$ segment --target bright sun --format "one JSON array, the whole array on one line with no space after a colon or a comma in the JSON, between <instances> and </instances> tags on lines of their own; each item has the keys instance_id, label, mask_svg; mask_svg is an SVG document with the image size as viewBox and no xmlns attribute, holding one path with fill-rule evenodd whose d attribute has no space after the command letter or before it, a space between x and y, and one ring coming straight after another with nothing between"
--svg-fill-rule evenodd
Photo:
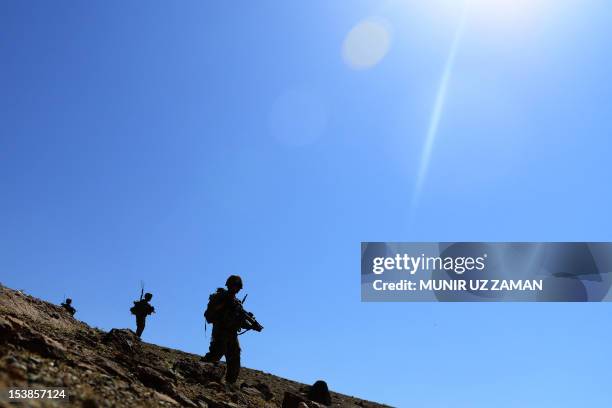
<instances>
[{"instance_id":1,"label":"bright sun","mask_svg":"<svg viewBox=\"0 0 612 408\"><path fill-rule=\"evenodd\" d=\"M430 0L426 1L402 0L389 0L387 6L393 10L413 13L423 12L435 21L441 21L450 22L455 21L464 13L470 30L485 31L495 35L500 34L504 35L509 33L520 34L521 30L530 30L538 18L542 17L544 11L550 11L555 9L555 0Z\"/></svg>"},{"instance_id":2,"label":"bright sun","mask_svg":"<svg viewBox=\"0 0 612 408\"><path fill-rule=\"evenodd\" d=\"M465 5L470 21L479 24L484 24L493 27L503 28L509 26L520 29L523 25L534 18L540 11L545 0L465 0Z\"/></svg>"}]
</instances>

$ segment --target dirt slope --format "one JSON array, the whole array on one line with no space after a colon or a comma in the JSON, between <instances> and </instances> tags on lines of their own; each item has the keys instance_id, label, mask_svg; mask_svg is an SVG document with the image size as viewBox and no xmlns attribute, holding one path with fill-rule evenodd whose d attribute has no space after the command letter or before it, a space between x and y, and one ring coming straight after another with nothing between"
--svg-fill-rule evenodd
<instances>
[{"instance_id":1,"label":"dirt slope","mask_svg":"<svg viewBox=\"0 0 612 408\"><path fill-rule=\"evenodd\" d=\"M126 329L103 332L73 318L60 307L0 285L0 391L13 387L66 387L70 395L69 406L86 407L160 407L175 406L198 407L284 407L288 408L319 407L324 405L310 401L304 396L308 389L305 385L255 370L243 368L238 382L241 386L240 391L228 392L223 384L224 364L200 363L199 356L143 342L137 339L132 331ZM333 407L385 407L382 405L331 392ZM24 406L66 406L65 403L49 400L29 400ZM12 407L4 394L0 399L0 407Z\"/></svg>"}]
</instances>

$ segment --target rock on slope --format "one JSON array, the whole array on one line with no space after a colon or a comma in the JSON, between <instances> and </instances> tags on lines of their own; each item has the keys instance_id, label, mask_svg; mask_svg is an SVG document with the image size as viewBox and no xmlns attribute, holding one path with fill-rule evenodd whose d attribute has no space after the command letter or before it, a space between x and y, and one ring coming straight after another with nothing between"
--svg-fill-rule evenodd
<instances>
[{"instance_id":1,"label":"rock on slope","mask_svg":"<svg viewBox=\"0 0 612 408\"><path fill-rule=\"evenodd\" d=\"M255 370L243 368L239 377L240 391L227 392L221 381L225 370L224 364L200 363L199 356L139 341L131 330L126 329L103 332L73 318L60 307L0 285L0 391L10 387L65 387L70 392L70 406L95 407L163 407L172 406L224 408L235 407L281 407L290 408L323 406L303 398L307 386ZM361 407L372 408L385 406L331 392L333 407ZM26 406L67 406L51 400L30 401ZM0 399L0 408L14 405Z\"/></svg>"}]
</instances>

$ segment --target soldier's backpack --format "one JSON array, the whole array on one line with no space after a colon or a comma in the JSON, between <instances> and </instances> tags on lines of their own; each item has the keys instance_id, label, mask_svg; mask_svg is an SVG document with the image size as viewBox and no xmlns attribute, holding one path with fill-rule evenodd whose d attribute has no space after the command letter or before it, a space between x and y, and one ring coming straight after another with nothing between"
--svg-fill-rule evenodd
<instances>
[{"instance_id":1,"label":"soldier's backpack","mask_svg":"<svg viewBox=\"0 0 612 408\"><path fill-rule=\"evenodd\" d=\"M134 301L134 306L130 308L130 312L134 315L149 315L153 313L154 309L151 305L149 305L147 301L143 299L144 300Z\"/></svg>"},{"instance_id":2,"label":"soldier's backpack","mask_svg":"<svg viewBox=\"0 0 612 408\"><path fill-rule=\"evenodd\" d=\"M207 323L212 324L216 323L222 318L224 313L223 308L217 307L223 302L227 292L224 288L218 288L216 292L210 295L206 310L205 309L204 316Z\"/></svg>"}]
</instances>

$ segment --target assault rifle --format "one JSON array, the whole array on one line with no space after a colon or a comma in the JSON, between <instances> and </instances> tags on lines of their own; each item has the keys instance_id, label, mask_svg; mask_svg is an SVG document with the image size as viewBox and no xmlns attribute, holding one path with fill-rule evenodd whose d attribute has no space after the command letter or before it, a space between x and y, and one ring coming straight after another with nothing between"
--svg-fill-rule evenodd
<instances>
[{"instance_id":1,"label":"assault rifle","mask_svg":"<svg viewBox=\"0 0 612 408\"><path fill-rule=\"evenodd\" d=\"M242 301L236 299L236 316L240 325L240 329L244 329L239 335L243 334L250 330L254 330L258 332L262 331L264 327L257 321L253 313L249 312L244 309L243 304L246 300L246 296Z\"/></svg>"}]
</instances>

